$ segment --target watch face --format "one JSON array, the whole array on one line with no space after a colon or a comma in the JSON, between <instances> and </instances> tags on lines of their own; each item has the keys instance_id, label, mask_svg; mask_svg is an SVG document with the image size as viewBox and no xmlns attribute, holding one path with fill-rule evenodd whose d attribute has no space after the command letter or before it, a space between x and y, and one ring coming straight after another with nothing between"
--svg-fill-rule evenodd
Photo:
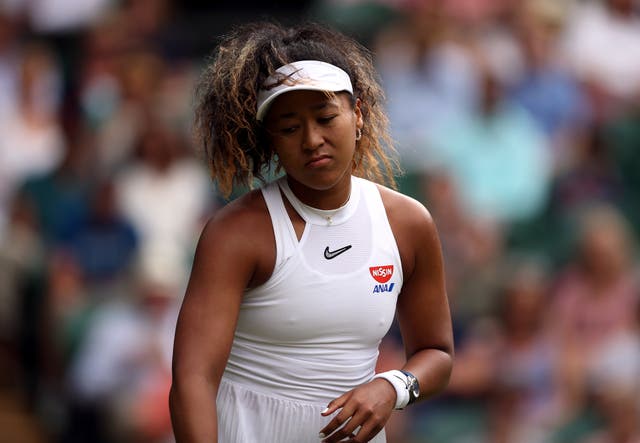
<instances>
[{"instance_id":1,"label":"watch face","mask_svg":"<svg viewBox=\"0 0 640 443\"><path fill-rule=\"evenodd\" d=\"M407 377L408 384L408 388L413 401L414 400L418 398L420 394L419 385L417 380L416 377L409 373L405 372L404 372Z\"/></svg>"}]
</instances>

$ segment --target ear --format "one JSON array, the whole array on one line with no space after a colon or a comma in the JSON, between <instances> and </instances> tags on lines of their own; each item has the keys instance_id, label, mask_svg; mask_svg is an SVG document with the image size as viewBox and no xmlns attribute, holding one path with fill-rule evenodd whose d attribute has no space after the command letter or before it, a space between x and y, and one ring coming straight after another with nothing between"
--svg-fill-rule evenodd
<instances>
[{"instance_id":1,"label":"ear","mask_svg":"<svg viewBox=\"0 0 640 443\"><path fill-rule=\"evenodd\" d=\"M364 125L362 113L361 108L361 100L357 97L354 107L354 113L356 117L356 128L362 129Z\"/></svg>"}]
</instances>

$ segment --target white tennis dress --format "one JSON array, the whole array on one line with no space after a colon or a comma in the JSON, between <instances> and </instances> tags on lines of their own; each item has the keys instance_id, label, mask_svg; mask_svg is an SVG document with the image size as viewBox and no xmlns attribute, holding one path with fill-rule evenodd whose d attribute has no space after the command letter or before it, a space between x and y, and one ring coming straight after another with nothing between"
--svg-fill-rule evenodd
<instances>
[{"instance_id":1,"label":"white tennis dress","mask_svg":"<svg viewBox=\"0 0 640 443\"><path fill-rule=\"evenodd\" d=\"M399 252L376 184L353 176L351 196L346 205L335 211L322 211L306 206L295 197L283 177L262 190L273 224L277 254L273 274L262 286L245 291L232 347L217 398L219 443L319 443L318 433L331 419L320 414L331 400L372 379L381 339L388 332L394 317L397 298L402 286L402 272ZM298 240L284 205L280 189L306 223L302 237ZM383 431L371 441L378 443L387 441Z\"/></svg>"}]
</instances>

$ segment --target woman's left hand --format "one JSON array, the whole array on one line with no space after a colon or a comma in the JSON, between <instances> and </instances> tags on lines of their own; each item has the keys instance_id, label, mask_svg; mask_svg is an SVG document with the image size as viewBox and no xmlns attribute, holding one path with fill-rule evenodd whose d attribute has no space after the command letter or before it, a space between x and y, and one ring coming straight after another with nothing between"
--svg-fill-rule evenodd
<instances>
[{"instance_id":1,"label":"woman's left hand","mask_svg":"<svg viewBox=\"0 0 640 443\"><path fill-rule=\"evenodd\" d=\"M343 442L341 441L364 443L370 440L381 431L392 413L396 400L396 392L392 385L384 379L375 379L370 382L362 385L344 394L330 402L326 410L322 412L322 416L328 416L340 409L342 410L320 431L321 438L327 437L321 441L328 443Z\"/></svg>"}]
</instances>

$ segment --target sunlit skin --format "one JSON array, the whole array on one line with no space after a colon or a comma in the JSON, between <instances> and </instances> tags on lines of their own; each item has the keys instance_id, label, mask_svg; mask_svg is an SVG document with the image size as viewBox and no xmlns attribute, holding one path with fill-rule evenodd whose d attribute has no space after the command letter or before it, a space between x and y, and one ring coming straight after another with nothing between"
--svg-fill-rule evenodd
<instances>
[{"instance_id":1,"label":"sunlit skin","mask_svg":"<svg viewBox=\"0 0 640 443\"><path fill-rule=\"evenodd\" d=\"M350 96L346 93L340 93L330 96L322 92L314 91L292 91L277 98L267 113L265 124L272 145L278 156L278 162L287 174L289 185L298 198L306 204L321 209L332 209L340 206L349 198L352 161L356 147L356 130L363 127L363 122L359 100L352 106Z\"/></svg>"}]
</instances>

